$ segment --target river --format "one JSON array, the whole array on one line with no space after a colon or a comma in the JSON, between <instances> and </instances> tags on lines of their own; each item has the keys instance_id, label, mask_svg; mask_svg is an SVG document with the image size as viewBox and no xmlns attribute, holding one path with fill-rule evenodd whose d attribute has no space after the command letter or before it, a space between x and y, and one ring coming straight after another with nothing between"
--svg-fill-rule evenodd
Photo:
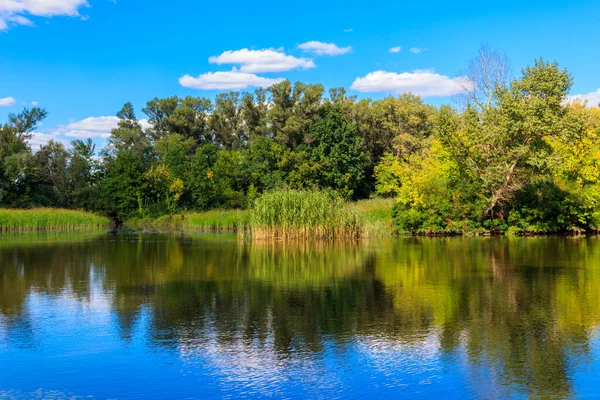
<instances>
[{"instance_id":1,"label":"river","mask_svg":"<svg viewBox=\"0 0 600 400\"><path fill-rule=\"evenodd\" d=\"M91 232L0 235L0 398L152 399L209 398L424 398L560 398L600 396L600 238L404 238L355 243L241 243L231 235L135 232Z\"/></svg>"}]
</instances>

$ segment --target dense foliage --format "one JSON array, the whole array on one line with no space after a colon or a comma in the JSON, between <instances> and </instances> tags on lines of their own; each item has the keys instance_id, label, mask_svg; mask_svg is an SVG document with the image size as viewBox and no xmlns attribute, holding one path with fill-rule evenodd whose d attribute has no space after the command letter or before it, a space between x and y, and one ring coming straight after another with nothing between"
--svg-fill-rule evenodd
<instances>
[{"instance_id":1,"label":"dense foliage","mask_svg":"<svg viewBox=\"0 0 600 400\"><path fill-rule=\"evenodd\" d=\"M279 189L335 190L345 200L379 196L395 198L394 221L397 232L423 233L532 232L587 231L600 229L600 110L566 101L573 78L555 64L540 60L523 70L520 78L509 81L502 71L484 71L496 76L470 77L469 92L458 107L426 105L420 97L407 94L375 101L347 96L343 89L331 89L327 95L322 85L284 82L250 93L223 93L212 100L195 97L152 99L143 110L151 127L144 129L129 102L117 114L120 123L111 133L106 147L97 153L92 141L75 140L69 148L52 141L33 153L28 142L38 123L46 117L46 111L36 107L11 116L0 128L0 206L17 208L43 206L85 209L102 213L116 220L172 215L187 210L250 208L261 194Z\"/></svg>"},{"instance_id":2,"label":"dense foliage","mask_svg":"<svg viewBox=\"0 0 600 400\"><path fill-rule=\"evenodd\" d=\"M425 233L456 233L490 231L523 233L534 232L587 231L600 229L600 143L597 139L600 129L598 108L590 109L580 104L569 104L566 100L573 78L564 70L560 70L557 65L538 60L533 67L524 68L522 78L505 85L497 85L492 94L490 103L480 107L469 102L461 113L445 105L437 112L432 133L419 151L399 157L387 155L376 168L377 191L397 195L394 217L397 229L402 232Z\"/></svg>"}]
</instances>

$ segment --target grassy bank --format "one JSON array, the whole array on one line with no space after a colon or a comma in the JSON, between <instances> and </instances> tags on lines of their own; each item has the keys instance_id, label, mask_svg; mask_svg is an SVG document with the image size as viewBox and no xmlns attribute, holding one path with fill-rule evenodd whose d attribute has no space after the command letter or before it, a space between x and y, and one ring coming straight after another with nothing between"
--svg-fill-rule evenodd
<instances>
[{"instance_id":1,"label":"grassy bank","mask_svg":"<svg viewBox=\"0 0 600 400\"><path fill-rule=\"evenodd\" d=\"M373 199L362 200L349 203L349 209L356 213L359 217L362 230L363 237L381 237L390 236L393 231L392 211L394 199L375 198Z\"/></svg>"},{"instance_id":2,"label":"grassy bank","mask_svg":"<svg viewBox=\"0 0 600 400\"><path fill-rule=\"evenodd\" d=\"M392 221L391 212L393 201L389 199L372 199L346 203L330 192L284 190L266 193L256 200L251 210L213 210L205 212L185 213L153 219L139 219L126 221L126 226L170 230L183 230L212 232L225 231L236 232L242 236L260 240L267 239L313 239L326 238L330 239L375 237L390 236L392 231Z\"/></svg>"},{"instance_id":3,"label":"grassy bank","mask_svg":"<svg viewBox=\"0 0 600 400\"><path fill-rule=\"evenodd\" d=\"M132 226L137 226L161 229L193 230L204 231L236 231L248 225L249 217L249 210L212 210L204 212L185 213L174 215L160 217L156 219L140 219L127 221L125 225Z\"/></svg>"},{"instance_id":4,"label":"grassy bank","mask_svg":"<svg viewBox=\"0 0 600 400\"><path fill-rule=\"evenodd\" d=\"M34 209L0 209L0 232L36 231L47 230L64 230L87 229L105 227L109 225L110 219L91 213L82 211L61 209L45 208L36 208Z\"/></svg>"}]
</instances>

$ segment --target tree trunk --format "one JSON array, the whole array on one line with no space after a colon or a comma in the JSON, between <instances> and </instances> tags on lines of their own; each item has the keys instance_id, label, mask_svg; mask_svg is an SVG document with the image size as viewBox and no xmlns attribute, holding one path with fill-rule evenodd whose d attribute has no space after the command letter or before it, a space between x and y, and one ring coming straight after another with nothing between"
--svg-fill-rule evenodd
<instances>
[{"instance_id":1,"label":"tree trunk","mask_svg":"<svg viewBox=\"0 0 600 400\"><path fill-rule=\"evenodd\" d=\"M511 189L510 185L512 177L518 161L514 161L505 176L504 182L502 184L495 192L492 197L490 204L487 208L485 212L485 216L489 215L493 217L493 210L498 204L501 199L509 196L511 194L507 194Z\"/></svg>"}]
</instances>

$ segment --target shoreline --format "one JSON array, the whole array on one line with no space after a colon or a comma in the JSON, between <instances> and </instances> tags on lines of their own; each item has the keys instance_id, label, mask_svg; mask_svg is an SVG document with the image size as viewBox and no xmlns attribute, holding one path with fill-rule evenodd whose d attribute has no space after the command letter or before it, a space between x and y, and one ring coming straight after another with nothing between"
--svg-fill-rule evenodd
<instances>
[{"instance_id":1,"label":"shoreline","mask_svg":"<svg viewBox=\"0 0 600 400\"><path fill-rule=\"evenodd\" d=\"M287 228L280 226L272 228L276 235L255 235L251 223L252 211L247 209L228 210L223 208L200 212L186 212L154 218L142 218L126 220L116 228L149 229L161 231L170 231L220 233L228 233L237 234L240 238L264 241L300 241L301 239L285 233ZM600 230L569 230L553 232L542 231L538 232L528 231L497 232L489 231L463 232L395 232L391 219L391 202L387 199L369 199L345 204L348 212L354 212L358 217L361 235L351 238L340 237L334 240L350 240L373 239L392 237L411 238L492 237L591 237L600 235ZM27 232L39 232L86 231L96 229L115 229L115 222L106 217L89 212L77 210L46 208L20 209L4 209L0 210L0 234ZM317 240L331 240L326 234L311 239Z\"/></svg>"}]
</instances>

